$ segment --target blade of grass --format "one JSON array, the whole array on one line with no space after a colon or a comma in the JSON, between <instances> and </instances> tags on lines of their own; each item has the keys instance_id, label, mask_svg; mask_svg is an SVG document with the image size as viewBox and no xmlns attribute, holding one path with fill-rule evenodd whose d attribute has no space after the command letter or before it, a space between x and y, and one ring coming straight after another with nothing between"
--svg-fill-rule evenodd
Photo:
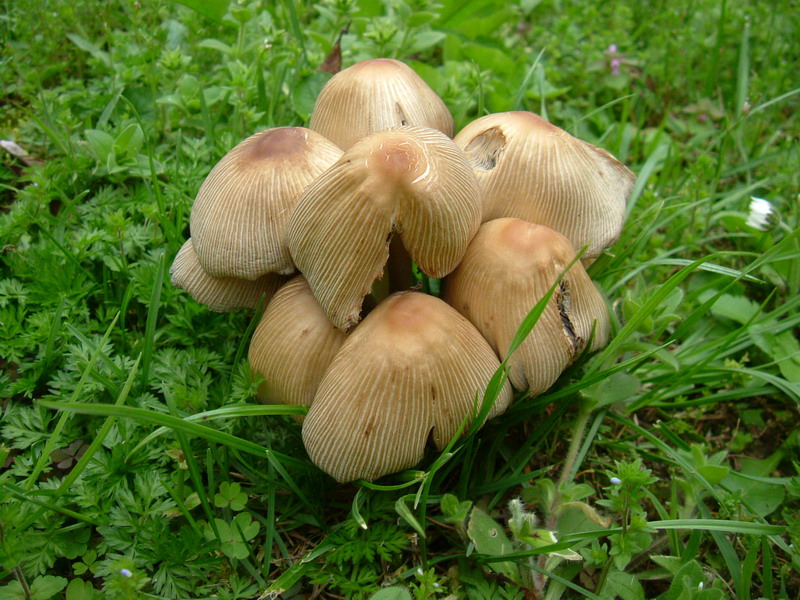
<instances>
[{"instance_id":1,"label":"blade of grass","mask_svg":"<svg viewBox=\"0 0 800 600\"><path fill-rule=\"evenodd\" d=\"M107 418L95 436L92 442L83 455L64 479L56 490L55 495L59 496L68 490L81 474L92 458L95 453L100 447L116 421L116 417L112 415ZM132 386L141 360L141 355L139 355L131 369L130 373L115 403L115 406L122 406L125 402Z\"/></svg>"},{"instance_id":2,"label":"blade of grass","mask_svg":"<svg viewBox=\"0 0 800 600\"><path fill-rule=\"evenodd\" d=\"M62 413L52 433L48 439L30 475L26 481L23 487L26 491L30 490L43 472L51 458L51 454L55 450L60 439L61 433L69 417L69 413ZM120 314L116 314L106 331L100 343L90 359L80 378L73 392L71 399L73 401L79 397L102 352L102 348L107 342Z\"/></svg>"},{"instance_id":3,"label":"blade of grass","mask_svg":"<svg viewBox=\"0 0 800 600\"><path fill-rule=\"evenodd\" d=\"M142 365L140 387L141 392L145 392L148 385L156 332L156 327L160 306L161 292L165 274L166 266L166 254L162 252L159 257L156 270L155 281L148 306L144 340L142 355Z\"/></svg>"}]
</instances>

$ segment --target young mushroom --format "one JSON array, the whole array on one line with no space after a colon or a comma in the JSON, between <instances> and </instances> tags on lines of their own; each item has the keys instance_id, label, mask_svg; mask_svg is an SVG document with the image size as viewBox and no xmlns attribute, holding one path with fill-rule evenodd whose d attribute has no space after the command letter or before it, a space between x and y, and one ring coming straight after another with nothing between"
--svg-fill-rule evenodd
<instances>
[{"instance_id":1,"label":"young mushroom","mask_svg":"<svg viewBox=\"0 0 800 600\"><path fill-rule=\"evenodd\" d=\"M483 195L485 221L502 217L513 217L548 226L567 237L576 249L588 245L584 258L593 259L618 239L624 221L626 204L636 178L624 165L606 151L574 137L530 112L508 112L484 116L467 125L454 139L470 158Z\"/></svg>"},{"instance_id":2,"label":"young mushroom","mask_svg":"<svg viewBox=\"0 0 800 600\"><path fill-rule=\"evenodd\" d=\"M291 254L299 270L305 275L316 298L334 325L344 330L358 322L363 297L370 292L373 282L381 276L387 261L391 236L399 235L407 252L423 273L439 279L455 268L480 224L480 201L474 175L464 155L450 139L436 130L417 127L402 127L369 135L347 150L340 160L312 183L297 202L289 224L287 239Z\"/></svg>"},{"instance_id":3,"label":"young mushroom","mask_svg":"<svg viewBox=\"0 0 800 600\"><path fill-rule=\"evenodd\" d=\"M295 202L307 185L340 157L342 151L315 131L297 127L282 127L266 130L249 137L226 154L212 170L202 185L193 205L190 218L190 229L198 259L207 273L212 276L255 279L269 272L290 273L295 269L285 243L285 228Z\"/></svg>"},{"instance_id":4,"label":"young mushroom","mask_svg":"<svg viewBox=\"0 0 800 600\"><path fill-rule=\"evenodd\" d=\"M407 125L435 128L452 138L454 126L453 118L445 104L427 84L408 66L396 60L381 58L363 61L338 73L326 83L318 97L311 115L309 127L318 132L345 150L367 135L390 128Z\"/></svg>"},{"instance_id":5,"label":"young mushroom","mask_svg":"<svg viewBox=\"0 0 800 600\"><path fill-rule=\"evenodd\" d=\"M491 220L482 226L471 243L461 264L443 283L443 299L471 321L501 358L505 357L520 325L532 308L547 292L577 253L568 240L554 230L513 218ZM585 348L590 338L592 351L606 344L609 328L609 319L606 304L581 264L577 261L565 275L530 334L509 359L509 379L517 390L527 390L534 396L548 389L563 371Z\"/></svg>"},{"instance_id":6,"label":"young mushroom","mask_svg":"<svg viewBox=\"0 0 800 600\"><path fill-rule=\"evenodd\" d=\"M214 277L206 273L199 261L190 237L183 245L176 256L170 270L171 282L175 287L186 290L195 301L206 306L211 310L217 312L228 312L243 309L256 310L263 297L265 302L269 301L281 285L286 281L287 277L274 273L269 273L254 280L241 279L232 277Z\"/></svg>"},{"instance_id":7,"label":"young mushroom","mask_svg":"<svg viewBox=\"0 0 800 600\"><path fill-rule=\"evenodd\" d=\"M452 308L437 298L415 292L399 292L384 300L351 332L325 374L303 425L303 441L313 462L341 483L358 479L373 480L387 474L411 467L422 459L427 440L431 437L436 447L441 450L456 433L463 420L470 421L479 408L483 392L500 363L492 350L476 329ZM489 413L489 419L503 412L512 400L510 387L506 384Z\"/></svg>"},{"instance_id":8,"label":"young mushroom","mask_svg":"<svg viewBox=\"0 0 800 600\"><path fill-rule=\"evenodd\" d=\"M251 340L248 357L252 373L263 378L257 390L257 396L261 402L274 404L311 405L321 379L345 339L345 334L333 326L324 314L312 294L304 277L298 275L280 288L266 308Z\"/></svg>"}]
</instances>

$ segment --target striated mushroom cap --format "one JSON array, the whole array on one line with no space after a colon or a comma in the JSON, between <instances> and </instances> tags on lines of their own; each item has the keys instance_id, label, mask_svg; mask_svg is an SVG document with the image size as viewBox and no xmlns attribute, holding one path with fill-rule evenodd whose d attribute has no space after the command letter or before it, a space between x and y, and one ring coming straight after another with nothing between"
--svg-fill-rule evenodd
<instances>
[{"instance_id":1,"label":"striated mushroom cap","mask_svg":"<svg viewBox=\"0 0 800 600\"><path fill-rule=\"evenodd\" d=\"M338 73L326 83L318 97L310 119L309 127L325 136L343 149L347 149L360 139L372 133L399 126L422 126L437 129L452 138L454 127L453 119L445 104L427 84L408 66L396 60L382 58L362 61Z\"/></svg>"},{"instance_id":2,"label":"striated mushroom cap","mask_svg":"<svg viewBox=\"0 0 800 600\"><path fill-rule=\"evenodd\" d=\"M431 436L437 448L442 449L456 432L463 419L468 418L477 410L484 391L500 363L492 350L474 327L453 309L437 298L414 292L399 292L386 299L351 332L325 374L303 425L303 441L313 462L340 482L362 479L370 480L413 466L422 459L427 439ZM490 413L490 418L503 412L512 400L510 387L507 383Z\"/></svg>"},{"instance_id":3,"label":"striated mushroom cap","mask_svg":"<svg viewBox=\"0 0 800 600\"><path fill-rule=\"evenodd\" d=\"M505 357L520 325L532 308L546 293L576 254L570 242L562 235L546 227L511 218L488 221L480 229L471 243L461 264L443 283L443 298L471 321L501 357ZM594 330L591 350L597 349L606 344L609 330L609 315L603 299L579 261L567 273L531 332L509 359L509 379L514 387L537 395L550 387L564 370L584 349Z\"/></svg>"},{"instance_id":4,"label":"striated mushroom cap","mask_svg":"<svg viewBox=\"0 0 800 600\"><path fill-rule=\"evenodd\" d=\"M315 296L330 320L342 330L358 322L362 300L382 273L387 260L390 239L394 233L400 235L405 248L420 270L431 277L442 277L455 268L480 224L480 201L475 177L462 151L444 134L428 128L403 127L370 135L351 147L339 161L312 183L298 201L290 221L287 237L290 252L298 268L306 277Z\"/></svg>"},{"instance_id":5,"label":"striated mushroom cap","mask_svg":"<svg viewBox=\"0 0 800 600\"><path fill-rule=\"evenodd\" d=\"M262 403L300 405L310 406L323 375L345 339L345 334L333 326L324 314L312 294L304 277L297 276L280 288L265 310L252 338L248 356L252 372L261 376L265 379L258 387L257 396Z\"/></svg>"},{"instance_id":6,"label":"striated mushroom cap","mask_svg":"<svg viewBox=\"0 0 800 600\"><path fill-rule=\"evenodd\" d=\"M199 303L207 306L210 310L218 312L227 312L243 309L256 310L263 295L268 302L281 285L286 282L287 277L274 273L269 273L254 280L241 279L230 277L214 277L205 272L198 259L191 237L183 245L176 256L170 270L172 285L188 292L193 299Z\"/></svg>"},{"instance_id":7,"label":"striated mushroom cap","mask_svg":"<svg viewBox=\"0 0 800 600\"><path fill-rule=\"evenodd\" d=\"M618 239L625 217L625 205L635 183L635 175L608 152L576 138L533 113L525 112L508 112L485 116L470 123L455 138L456 143L467 153L474 168L483 196L485 221L502 217L513 217L548 226L567 237L575 248L589 247L583 258L594 258Z\"/></svg>"},{"instance_id":8,"label":"striated mushroom cap","mask_svg":"<svg viewBox=\"0 0 800 600\"><path fill-rule=\"evenodd\" d=\"M249 137L226 154L212 170L202 185L194 202L190 218L190 229L197 255L206 272L213 276L255 279L269 272L290 273L295 269L285 243L285 228L295 202L307 185L341 156L341 150L318 133L300 127L282 127L266 130Z\"/></svg>"}]
</instances>

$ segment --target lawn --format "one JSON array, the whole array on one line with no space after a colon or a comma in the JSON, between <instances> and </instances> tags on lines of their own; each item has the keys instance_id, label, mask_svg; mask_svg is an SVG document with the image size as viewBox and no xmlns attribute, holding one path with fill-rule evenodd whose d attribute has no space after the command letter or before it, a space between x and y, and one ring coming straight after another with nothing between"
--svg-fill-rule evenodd
<instances>
[{"instance_id":1,"label":"lawn","mask_svg":"<svg viewBox=\"0 0 800 600\"><path fill-rule=\"evenodd\" d=\"M591 3L572 0L326 0L320 1L6 1L0 20L0 536L0 600L184 598L545 599L771 600L800 598L800 191L799 120L800 12L793 1L689 0ZM505 413L426 453L419 465L375 480L339 484L311 462L295 418L307 409L257 401L261 377L250 368L248 348L265 302L256 310L214 313L171 284L170 266L187 238L193 201L210 170L234 146L257 131L280 126L307 126L319 91L337 70L380 56L401 60L413 69L449 107L457 132L480 116L507 111L529 111L620 159L636 176L621 237L587 268L611 314L609 344L580 356L545 393L519 393ZM532 329L544 306L531 306L521 334ZM439 281L420 276L424 290L438 294ZM499 387L493 384L484 397L484 415Z\"/></svg>"}]
</instances>

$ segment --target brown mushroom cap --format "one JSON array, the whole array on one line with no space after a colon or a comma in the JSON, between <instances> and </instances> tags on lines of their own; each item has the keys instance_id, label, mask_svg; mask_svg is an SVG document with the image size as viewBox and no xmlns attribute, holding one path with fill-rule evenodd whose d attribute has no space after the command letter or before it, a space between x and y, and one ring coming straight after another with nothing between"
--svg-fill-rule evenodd
<instances>
[{"instance_id":1,"label":"brown mushroom cap","mask_svg":"<svg viewBox=\"0 0 800 600\"><path fill-rule=\"evenodd\" d=\"M386 299L351 332L325 374L303 425L303 440L313 462L340 482L362 479L371 480L412 466L422 459L426 442L430 435L438 449L442 449L455 434L462 421L471 417L477 409L487 384L500 364L495 354L473 326L453 309L437 298L414 292L399 292ZM502 413L511 401L511 389L506 383L488 417Z\"/></svg>"},{"instance_id":2,"label":"brown mushroom cap","mask_svg":"<svg viewBox=\"0 0 800 600\"><path fill-rule=\"evenodd\" d=\"M262 403L301 405L310 406L323 375L345 339L345 334L333 326L324 314L312 294L304 277L297 276L280 288L265 310L252 338L248 356L252 372L263 377L263 381L258 387L257 396Z\"/></svg>"},{"instance_id":3,"label":"brown mushroom cap","mask_svg":"<svg viewBox=\"0 0 800 600\"><path fill-rule=\"evenodd\" d=\"M287 277L274 273L269 273L255 280L249 280L230 277L214 277L205 272L198 259L194 249L191 237L183 245L176 256L170 270L172 286L186 290L194 300L217 312L228 312L241 309L257 309L262 297L268 302L279 287L286 281Z\"/></svg>"},{"instance_id":4,"label":"brown mushroom cap","mask_svg":"<svg viewBox=\"0 0 800 600\"><path fill-rule=\"evenodd\" d=\"M514 217L547 226L566 236L576 249L589 245L584 257L588 259L595 257L618 239L625 217L626 202L634 186L635 176L621 163L606 151L576 138L533 113L525 112L508 112L485 116L470 123L455 138L456 143L465 150L474 167L484 199L484 221L504 217Z\"/></svg>"},{"instance_id":5,"label":"brown mushroom cap","mask_svg":"<svg viewBox=\"0 0 800 600\"><path fill-rule=\"evenodd\" d=\"M311 184L298 201L288 227L287 240L294 262L308 280L315 296L333 324L344 330L358 322L362 300L383 270L387 260L389 241L394 232L401 235L404 246L421 271L432 277L442 277L456 267L480 223L480 201L474 175L462 151L444 134L428 128L403 127L369 135L349 149L340 160Z\"/></svg>"},{"instance_id":6,"label":"brown mushroom cap","mask_svg":"<svg viewBox=\"0 0 800 600\"><path fill-rule=\"evenodd\" d=\"M360 139L372 133L403 125L431 127L452 138L454 126L453 119L447 107L431 88L408 66L396 60L382 58L362 61L338 73L325 84L317 100L310 118L309 127L325 136L343 149L347 149Z\"/></svg>"},{"instance_id":7,"label":"brown mushroom cap","mask_svg":"<svg viewBox=\"0 0 800 600\"><path fill-rule=\"evenodd\" d=\"M307 185L341 156L341 150L318 133L300 127L282 127L266 130L249 137L226 154L212 170L202 185L192 208L190 226L196 252L205 272L217 277L235 277L253 280L269 272L290 273L295 269L285 243L285 228L295 202Z\"/></svg>"},{"instance_id":8,"label":"brown mushroom cap","mask_svg":"<svg viewBox=\"0 0 800 600\"><path fill-rule=\"evenodd\" d=\"M501 357L505 357L520 325L532 308L546 293L577 253L563 235L544 226L532 224L518 219L505 218L486 222L480 229L471 243L461 264L443 283L443 298L471 321ZM568 271L531 332L509 359L509 378L514 387L536 395L549 388L568 365L577 357L593 334L592 350L602 347L607 341L609 326L608 312L604 301L579 261Z\"/></svg>"}]
</instances>

